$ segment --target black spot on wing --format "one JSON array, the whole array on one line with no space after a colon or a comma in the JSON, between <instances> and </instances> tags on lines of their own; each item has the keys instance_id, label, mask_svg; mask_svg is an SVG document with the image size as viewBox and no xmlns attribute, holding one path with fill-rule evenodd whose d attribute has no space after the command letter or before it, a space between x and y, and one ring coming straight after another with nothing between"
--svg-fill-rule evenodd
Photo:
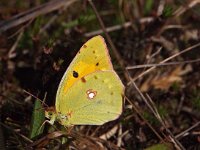
<instances>
[{"instance_id":1,"label":"black spot on wing","mask_svg":"<svg viewBox=\"0 0 200 150\"><path fill-rule=\"evenodd\" d=\"M95 66L99 66L99 62L95 64L97 65Z\"/></svg>"},{"instance_id":2,"label":"black spot on wing","mask_svg":"<svg viewBox=\"0 0 200 150\"><path fill-rule=\"evenodd\" d=\"M79 75L78 72L74 71L73 72L73 77L78 78Z\"/></svg>"}]
</instances>

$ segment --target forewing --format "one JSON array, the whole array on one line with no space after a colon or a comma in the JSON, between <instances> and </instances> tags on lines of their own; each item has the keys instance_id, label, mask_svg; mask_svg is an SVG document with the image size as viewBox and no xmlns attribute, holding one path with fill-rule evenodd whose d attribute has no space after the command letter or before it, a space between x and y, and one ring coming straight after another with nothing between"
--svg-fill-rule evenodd
<instances>
[{"instance_id":1,"label":"forewing","mask_svg":"<svg viewBox=\"0 0 200 150\"><path fill-rule=\"evenodd\" d=\"M107 47L104 40L102 36L96 36L91 39L84 44L73 60L62 78L57 91L56 100L56 109L60 102L60 99L64 96L65 96L70 87L77 81L81 79L83 77L93 72L101 70L102 71L109 70L113 70L112 64L110 60L110 58Z\"/></svg>"}]
</instances>

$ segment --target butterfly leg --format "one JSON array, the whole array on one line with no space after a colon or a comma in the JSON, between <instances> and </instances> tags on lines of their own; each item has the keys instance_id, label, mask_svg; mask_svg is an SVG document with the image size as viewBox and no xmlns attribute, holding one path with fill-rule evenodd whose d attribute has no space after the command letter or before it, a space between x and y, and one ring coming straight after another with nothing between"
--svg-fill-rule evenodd
<instances>
[{"instance_id":1,"label":"butterfly leg","mask_svg":"<svg viewBox=\"0 0 200 150\"><path fill-rule=\"evenodd\" d=\"M42 128L42 127L47 123L53 127L54 129L58 131L58 130L49 120L45 120L42 124L39 129L40 132Z\"/></svg>"}]
</instances>

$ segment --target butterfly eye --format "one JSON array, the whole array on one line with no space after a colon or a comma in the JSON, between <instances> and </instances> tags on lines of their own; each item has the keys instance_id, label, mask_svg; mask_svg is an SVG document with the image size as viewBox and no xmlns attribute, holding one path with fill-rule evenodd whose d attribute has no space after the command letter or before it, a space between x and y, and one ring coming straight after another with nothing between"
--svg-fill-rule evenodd
<instances>
[{"instance_id":1,"label":"butterfly eye","mask_svg":"<svg viewBox=\"0 0 200 150\"><path fill-rule=\"evenodd\" d=\"M54 114L52 112L48 112L48 116L52 116Z\"/></svg>"}]
</instances>

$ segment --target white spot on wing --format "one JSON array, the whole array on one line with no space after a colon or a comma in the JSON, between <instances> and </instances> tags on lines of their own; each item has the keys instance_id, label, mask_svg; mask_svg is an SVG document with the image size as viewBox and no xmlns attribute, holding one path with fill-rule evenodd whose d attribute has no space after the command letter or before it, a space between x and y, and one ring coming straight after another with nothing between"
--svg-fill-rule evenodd
<instances>
[{"instance_id":1,"label":"white spot on wing","mask_svg":"<svg viewBox=\"0 0 200 150\"><path fill-rule=\"evenodd\" d=\"M90 89L86 91L87 97L87 98L91 100L92 99L96 96L97 93L98 92L91 89Z\"/></svg>"}]
</instances>

